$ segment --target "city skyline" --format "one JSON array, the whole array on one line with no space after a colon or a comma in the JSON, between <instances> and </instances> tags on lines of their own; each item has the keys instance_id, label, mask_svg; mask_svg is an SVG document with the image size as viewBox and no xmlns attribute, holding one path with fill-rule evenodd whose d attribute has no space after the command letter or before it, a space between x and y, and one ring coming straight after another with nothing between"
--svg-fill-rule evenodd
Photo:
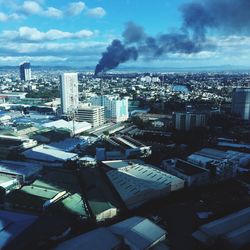
<instances>
[{"instance_id":1,"label":"city skyline","mask_svg":"<svg viewBox=\"0 0 250 250\"><path fill-rule=\"evenodd\" d=\"M52 1L40 0L30 1L16 0L9 3L0 0L0 21L1 25L0 32L0 66L8 65L12 66L24 61L30 61L32 65L47 65L90 66L95 68L107 46L115 39L123 40L123 31L131 22L141 29L148 36L157 39L163 34L182 34L185 18L185 10L191 3L187 0L182 0L167 2L162 0L141 2L141 0L131 1L107 1L103 0L87 1ZM222 6L227 3L230 7L228 12L234 10L236 14L227 19L227 8L219 19L220 11L214 17L215 23L206 21L203 28L206 32L206 39L198 49L187 51L179 48L165 51L159 57L151 54L139 54L137 60L126 61L121 67L149 67L153 68L176 67L198 67L232 65L232 67L250 66L248 59L250 51L249 42L249 7L247 1L221 0ZM210 6L206 0L195 2L208 10L212 9L218 10L216 6ZM197 23L185 24L187 28L191 29L190 33L197 30ZM200 10L198 8L198 21L204 21ZM222 25L215 25L223 16ZM213 4L217 1L209 1Z\"/></svg>"}]
</instances>

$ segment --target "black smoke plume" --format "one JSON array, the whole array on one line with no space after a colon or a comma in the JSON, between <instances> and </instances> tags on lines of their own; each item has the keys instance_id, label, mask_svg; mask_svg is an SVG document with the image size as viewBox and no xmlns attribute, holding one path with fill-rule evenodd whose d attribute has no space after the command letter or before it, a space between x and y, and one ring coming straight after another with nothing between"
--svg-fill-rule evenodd
<instances>
[{"instance_id":1,"label":"black smoke plume","mask_svg":"<svg viewBox=\"0 0 250 250\"><path fill-rule=\"evenodd\" d=\"M197 53L204 50L210 49L215 49L216 45L214 44L210 44L207 40L207 34L208 30L212 34L218 32L225 35L233 35L242 34L246 35L250 34L250 0L209 0L197 1L199 0L182 5L180 8L183 20L182 25L178 32L172 33L161 34L155 37L150 36L146 34L143 28L131 22L127 23L126 27L123 33L123 42L115 40L107 48L106 52L104 52L101 59L97 65L95 70L95 74L115 68L121 63L131 60L136 60L141 55L156 58L169 53L183 53L188 54Z\"/></svg>"},{"instance_id":2,"label":"black smoke plume","mask_svg":"<svg viewBox=\"0 0 250 250\"><path fill-rule=\"evenodd\" d=\"M117 67L119 64L127 61L133 59L133 60L137 60L138 54L138 52L136 48L132 46L133 47L126 47L120 40L116 39L117 40L113 40L112 45L108 46L106 52L103 53L101 59L97 65L95 71L95 75L99 73L100 72L106 71Z\"/></svg>"}]
</instances>

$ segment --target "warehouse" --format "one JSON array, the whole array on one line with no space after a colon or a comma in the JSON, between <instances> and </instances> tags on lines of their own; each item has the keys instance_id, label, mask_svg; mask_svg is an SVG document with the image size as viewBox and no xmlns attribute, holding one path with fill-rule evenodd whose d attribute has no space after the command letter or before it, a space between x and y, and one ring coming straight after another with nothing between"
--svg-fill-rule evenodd
<instances>
[{"instance_id":1,"label":"warehouse","mask_svg":"<svg viewBox=\"0 0 250 250\"><path fill-rule=\"evenodd\" d=\"M250 243L250 207L244 209L230 215L201 226L198 231L194 232L193 235L194 238L206 246L215 247L217 243L223 241L223 243L230 247L230 249L239 249L246 245Z\"/></svg>"},{"instance_id":2,"label":"warehouse","mask_svg":"<svg viewBox=\"0 0 250 250\"><path fill-rule=\"evenodd\" d=\"M109 179L113 185L128 208L131 209L135 208L152 199L164 196L173 191L179 190L184 187L184 182L183 180L154 167L140 162L136 162L126 161L116 160L118 161L102 161L103 166L109 168L106 173Z\"/></svg>"},{"instance_id":3,"label":"warehouse","mask_svg":"<svg viewBox=\"0 0 250 250\"><path fill-rule=\"evenodd\" d=\"M51 146L45 145L40 145L36 147L35 147L24 152L23 153L27 160L33 162L38 162L42 164L43 166L52 167L63 167L66 163L68 161L75 161L78 159L78 155L74 153L71 153L63 151Z\"/></svg>"},{"instance_id":4,"label":"warehouse","mask_svg":"<svg viewBox=\"0 0 250 250\"><path fill-rule=\"evenodd\" d=\"M30 163L26 162L12 161L0 161L0 175L5 176L11 177L13 178L17 178L20 184L27 183L33 180L39 175L42 170L42 169L41 165L37 164Z\"/></svg>"}]
</instances>

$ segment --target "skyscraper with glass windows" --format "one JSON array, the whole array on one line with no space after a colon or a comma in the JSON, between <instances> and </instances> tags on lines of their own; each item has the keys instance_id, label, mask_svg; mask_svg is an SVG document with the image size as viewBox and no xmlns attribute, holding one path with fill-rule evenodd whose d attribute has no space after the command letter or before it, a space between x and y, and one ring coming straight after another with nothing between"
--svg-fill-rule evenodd
<instances>
[{"instance_id":1,"label":"skyscraper with glass windows","mask_svg":"<svg viewBox=\"0 0 250 250\"><path fill-rule=\"evenodd\" d=\"M22 65L21 63L19 67L20 71L20 77L21 81L30 81L31 79L31 70L30 63L28 62L23 62Z\"/></svg>"},{"instance_id":2,"label":"skyscraper with glass windows","mask_svg":"<svg viewBox=\"0 0 250 250\"><path fill-rule=\"evenodd\" d=\"M235 88L232 95L232 112L238 114L245 120L250 120L250 88Z\"/></svg>"}]
</instances>

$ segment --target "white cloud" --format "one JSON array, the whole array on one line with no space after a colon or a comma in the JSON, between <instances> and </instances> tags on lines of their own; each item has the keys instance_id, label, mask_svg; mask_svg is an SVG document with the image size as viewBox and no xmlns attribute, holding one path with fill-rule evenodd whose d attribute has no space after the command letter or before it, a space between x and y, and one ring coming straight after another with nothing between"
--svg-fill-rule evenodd
<instances>
[{"instance_id":1,"label":"white cloud","mask_svg":"<svg viewBox=\"0 0 250 250\"><path fill-rule=\"evenodd\" d=\"M66 57L52 56L37 56L33 57L27 56L4 56L0 57L0 64L5 65L6 65L6 62L8 62L8 65L13 65L18 64L22 61L29 61L41 63L58 62L63 62L67 61L67 59Z\"/></svg>"},{"instance_id":2,"label":"white cloud","mask_svg":"<svg viewBox=\"0 0 250 250\"><path fill-rule=\"evenodd\" d=\"M78 2L74 2L70 4L66 12L67 12L68 15L73 16L79 15L86 7L85 3L80 1Z\"/></svg>"},{"instance_id":3,"label":"white cloud","mask_svg":"<svg viewBox=\"0 0 250 250\"><path fill-rule=\"evenodd\" d=\"M5 22L13 20L17 20L22 19L22 16L19 15L15 13L9 15L2 12L0 12L0 22Z\"/></svg>"},{"instance_id":4,"label":"white cloud","mask_svg":"<svg viewBox=\"0 0 250 250\"><path fill-rule=\"evenodd\" d=\"M37 14L41 14L43 10L39 3L38 3L34 1L24 1L24 2L20 9L21 12L28 15Z\"/></svg>"},{"instance_id":5,"label":"white cloud","mask_svg":"<svg viewBox=\"0 0 250 250\"><path fill-rule=\"evenodd\" d=\"M44 16L56 18L61 18L63 16L63 12L60 10L56 8L52 7L48 7L47 10L44 10L43 13Z\"/></svg>"},{"instance_id":6,"label":"white cloud","mask_svg":"<svg viewBox=\"0 0 250 250\"><path fill-rule=\"evenodd\" d=\"M0 35L0 39L9 41L11 40L15 40L21 42L29 41L30 42L35 42L50 41L62 39L75 39L88 38L94 35L94 31L84 29L77 32L67 32L55 29L52 29L46 32L42 32L35 28L25 26L21 26L18 30L4 30Z\"/></svg>"},{"instance_id":7,"label":"white cloud","mask_svg":"<svg viewBox=\"0 0 250 250\"><path fill-rule=\"evenodd\" d=\"M35 15L53 18L60 18L65 17L76 16L84 12L88 16L98 18L100 18L106 15L106 11L101 7L92 8L88 8L84 2L80 1L72 2L66 6L60 8L56 8L52 6L47 6L44 0L26 0L20 3L19 1L12 0L8 0L5 4L6 8L13 12L12 14L7 14L0 11L0 22L3 22L11 20L15 20L29 16Z\"/></svg>"},{"instance_id":8,"label":"white cloud","mask_svg":"<svg viewBox=\"0 0 250 250\"><path fill-rule=\"evenodd\" d=\"M106 12L104 8L100 7L95 7L97 8L88 9L87 14L88 16L97 18L101 18L105 16L106 14Z\"/></svg>"},{"instance_id":9,"label":"white cloud","mask_svg":"<svg viewBox=\"0 0 250 250\"><path fill-rule=\"evenodd\" d=\"M8 17L5 13L1 12L0 13L0 22L4 22L8 20Z\"/></svg>"}]
</instances>

